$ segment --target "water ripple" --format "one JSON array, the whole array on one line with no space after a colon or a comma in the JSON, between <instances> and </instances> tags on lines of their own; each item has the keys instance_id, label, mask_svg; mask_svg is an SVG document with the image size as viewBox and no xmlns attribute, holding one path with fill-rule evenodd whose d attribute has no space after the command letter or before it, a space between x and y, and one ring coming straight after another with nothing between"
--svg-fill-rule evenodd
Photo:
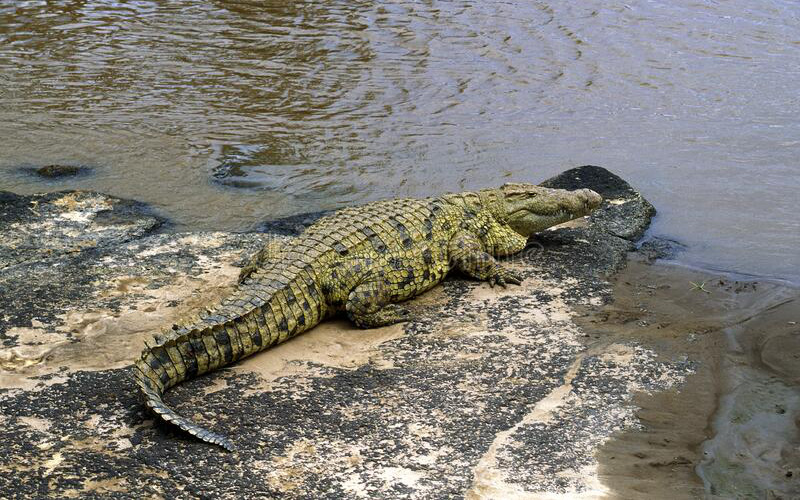
<instances>
[{"instance_id":1,"label":"water ripple","mask_svg":"<svg viewBox=\"0 0 800 500\"><path fill-rule=\"evenodd\" d=\"M82 186L152 202L189 227L246 229L267 213L274 215L327 208L389 196L423 195L495 184L511 178L535 181L579 163L605 164L631 179L662 209L654 228L701 249L686 258L750 272L796 276L800 256L784 249L799 245L793 199L800 185L797 77L800 72L800 10L793 1L733 1L722 3L656 0L643 3L570 2L361 0L98 2L0 0L0 168L53 163L92 164L98 174ZM5 176L0 188L29 192L43 189L28 178Z\"/></svg>"}]
</instances>

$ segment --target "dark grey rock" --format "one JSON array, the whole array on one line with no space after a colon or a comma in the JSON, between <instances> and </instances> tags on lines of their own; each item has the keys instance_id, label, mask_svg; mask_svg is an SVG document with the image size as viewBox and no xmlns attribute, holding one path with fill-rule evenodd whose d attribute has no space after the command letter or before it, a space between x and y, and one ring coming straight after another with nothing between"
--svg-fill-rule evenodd
<instances>
[{"instance_id":1,"label":"dark grey rock","mask_svg":"<svg viewBox=\"0 0 800 500\"><path fill-rule=\"evenodd\" d=\"M311 212L285 217L271 221L266 221L259 224L254 230L258 232L262 232L288 236L295 236L301 233L320 218L334 212L332 211L318 211L316 212Z\"/></svg>"},{"instance_id":2,"label":"dark grey rock","mask_svg":"<svg viewBox=\"0 0 800 500\"><path fill-rule=\"evenodd\" d=\"M587 165L567 170L539 184L545 187L572 190L586 188L593 189L606 199L634 199L640 197L639 193L623 179L602 167Z\"/></svg>"},{"instance_id":3,"label":"dark grey rock","mask_svg":"<svg viewBox=\"0 0 800 500\"><path fill-rule=\"evenodd\" d=\"M592 166L590 181L613 195L602 217L591 218L585 227L566 227L538 234L527 249L507 262L527 277L522 286L501 290L455 276L409 304L417 319L402 325L361 332L339 322L329 322L283 345L234 366L182 384L169 392L166 399L181 413L230 436L240 449L235 455L201 443L152 418L144 410L127 367L153 331L223 296L233 286L239 267L257 247L314 219L309 215L272 228L273 234L196 233L148 235L120 230L118 238L44 259L37 247L16 255L16 265L1 270L0 337L0 489L9 497L63 496L251 498L506 498L525 494L595 492L594 450L613 430L637 425L630 399L634 390L659 390L679 382L691 368L659 360L642 346L614 344L614 350L586 353L580 328L571 320L575 304L601 304L611 298L606 277L622 266L634 243L624 236L642 232L653 210L635 191L607 171ZM28 238L36 224L59 217L51 200L46 216L28 217L29 200L6 194L7 229ZM52 224L38 237L70 249L67 235ZM551 183L584 182L571 171ZM86 229L93 229L95 203L88 203Z\"/></svg>"},{"instance_id":4,"label":"dark grey rock","mask_svg":"<svg viewBox=\"0 0 800 500\"><path fill-rule=\"evenodd\" d=\"M144 204L89 191L66 191L26 196L0 191L0 269L26 261L37 260L97 247L113 246L146 235L160 226L165 221L156 215Z\"/></svg>"},{"instance_id":5,"label":"dark grey rock","mask_svg":"<svg viewBox=\"0 0 800 500\"><path fill-rule=\"evenodd\" d=\"M41 178L50 180L57 179L61 179L67 177L72 177L83 176L91 174L93 169L87 166L77 165L52 164L39 167L23 167L22 170L30 174L35 175Z\"/></svg>"},{"instance_id":6,"label":"dark grey rock","mask_svg":"<svg viewBox=\"0 0 800 500\"><path fill-rule=\"evenodd\" d=\"M569 189L590 188L601 194L607 202L591 216L592 221L597 228L603 231L627 240L634 241L642 237L656 211L654 207L621 178L601 167L593 166L583 166L566 171L559 175L540 184L554 188Z\"/></svg>"},{"instance_id":7,"label":"dark grey rock","mask_svg":"<svg viewBox=\"0 0 800 500\"><path fill-rule=\"evenodd\" d=\"M236 188L243 188L267 190L275 190L281 188L281 183L286 181L287 173L292 170L291 166L285 166L286 159L284 151L276 151L275 149L256 145L238 144L240 145L224 145L219 152L220 163L213 168L211 178L214 183Z\"/></svg>"},{"instance_id":8,"label":"dark grey rock","mask_svg":"<svg viewBox=\"0 0 800 500\"><path fill-rule=\"evenodd\" d=\"M91 305L92 309L118 312L128 304L136 301L136 289L144 296L149 291L174 285L182 277L193 277L209 271L208 260L215 261L231 255L237 256L240 264L243 256L254 253L271 237L256 234L206 233L186 233L154 235L114 246L94 247L43 260L33 261L27 256L27 262L10 267L0 272L0 309L6 313L0 317L0 341L6 348L18 345L13 335L9 336L8 331L15 326L26 327L35 321L56 329L68 326L63 313L77 306ZM141 277L139 286L126 286L126 278ZM63 334L68 338L73 338L71 329Z\"/></svg>"},{"instance_id":9,"label":"dark grey rock","mask_svg":"<svg viewBox=\"0 0 800 500\"><path fill-rule=\"evenodd\" d=\"M657 260L670 260L674 259L681 253L685 251L687 247L683 244L677 241L668 238L653 236L647 238L638 245L637 252L651 263Z\"/></svg>"},{"instance_id":10,"label":"dark grey rock","mask_svg":"<svg viewBox=\"0 0 800 500\"><path fill-rule=\"evenodd\" d=\"M217 152L218 164L212 168L211 183L227 188L244 189L255 191L271 191L300 200L306 205L312 206L319 205L319 201L328 201L332 198L358 199L352 195L359 193L359 186L345 180L332 182L330 171L317 165L312 168L306 168L306 160L301 153L289 145L278 142L267 145L261 144L225 144ZM297 175L299 171L303 171L303 175Z\"/></svg>"}]
</instances>

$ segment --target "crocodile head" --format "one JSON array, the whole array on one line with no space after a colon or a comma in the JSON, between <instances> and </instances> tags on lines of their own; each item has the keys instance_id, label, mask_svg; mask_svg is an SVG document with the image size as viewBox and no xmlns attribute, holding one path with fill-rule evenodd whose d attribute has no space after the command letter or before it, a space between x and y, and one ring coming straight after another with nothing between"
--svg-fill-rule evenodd
<instances>
[{"instance_id":1,"label":"crocodile head","mask_svg":"<svg viewBox=\"0 0 800 500\"><path fill-rule=\"evenodd\" d=\"M572 191L547 188L531 184L521 183L508 183L497 189L498 195L505 202L498 204L505 214L500 214L514 231L526 237L555 225L590 214L596 208L602 203L602 196L590 189L580 189Z\"/></svg>"}]
</instances>

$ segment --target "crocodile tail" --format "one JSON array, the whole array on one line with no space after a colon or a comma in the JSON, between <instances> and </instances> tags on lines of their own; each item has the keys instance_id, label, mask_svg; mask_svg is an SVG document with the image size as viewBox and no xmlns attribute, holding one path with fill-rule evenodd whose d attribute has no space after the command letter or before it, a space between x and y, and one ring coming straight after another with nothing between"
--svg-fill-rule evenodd
<instances>
[{"instance_id":1,"label":"crocodile tail","mask_svg":"<svg viewBox=\"0 0 800 500\"><path fill-rule=\"evenodd\" d=\"M134 365L134 378L145 400L146 406L163 420L176 426L203 441L220 446L229 451L235 451L234 445L228 438L199 426L190 420L178 414L164 403L162 396L167 389L188 378L215 368L208 357L201 359L195 353L192 346L205 345L202 330L193 330L180 335L175 335L165 342L154 346L148 346Z\"/></svg>"},{"instance_id":2,"label":"crocodile tail","mask_svg":"<svg viewBox=\"0 0 800 500\"><path fill-rule=\"evenodd\" d=\"M266 300L250 290L244 290L228 299L215 311L211 311L187 322L187 326L175 326L164 335L156 337L155 346L148 345L134 365L134 377L149 409L160 417L202 440L233 451L234 446L227 438L203 428L176 413L163 402L163 395L171 387L183 381L232 363L279 343L316 325L326 313L320 289L309 270L303 270Z\"/></svg>"}]
</instances>

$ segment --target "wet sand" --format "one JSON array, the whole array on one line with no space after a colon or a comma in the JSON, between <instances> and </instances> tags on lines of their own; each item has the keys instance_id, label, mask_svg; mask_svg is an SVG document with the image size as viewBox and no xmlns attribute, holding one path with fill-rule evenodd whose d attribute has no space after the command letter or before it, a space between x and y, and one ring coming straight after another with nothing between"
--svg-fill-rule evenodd
<instances>
[{"instance_id":1,"label":"wet sand","mask_svg":"<svg viewBox=\"0 0 800 500\"><path fill-rule=\"evenodd\" d=\"M748 281L669 264L650 265L634 257L614 281L614 303L583 310L578 323L585 331L589 351L601 350L610 344L635 342L654 350L663 361L689 360L695 370L684 385L658 393L637 393L633 399L642 428L614 434L597 452L600 480L610 489L609 498L701 498L794 498L800 497L800 437L798 430L800 411L800 290L776 282Z\"/></svg>"}]
</instances>

